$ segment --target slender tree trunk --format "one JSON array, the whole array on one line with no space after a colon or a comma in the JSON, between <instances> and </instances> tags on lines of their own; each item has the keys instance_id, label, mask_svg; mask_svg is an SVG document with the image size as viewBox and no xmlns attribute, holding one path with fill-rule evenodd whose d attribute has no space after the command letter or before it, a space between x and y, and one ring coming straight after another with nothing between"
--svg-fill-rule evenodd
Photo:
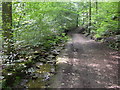
<instances>
[{"instance_id":1,"label":"slender tree trunk","mask_svg":"<svg viewBox=\"0 0 120 90\"><path fill-rule=\"evenodd\" d=\"M79 3L76 3L77 7L76 12L77 10L76 19L76 27L80 26L79 25Z\"/></svg>"},{"instance_id":2,"label":"slender tree trunk","mask_svg":"<svg viewBox=\"0 0 120 90\"><path fill-rule=\"evenodd\" d=\"M89 23L89 13L90 12L86 11L86 18L85 22L88 22L88 24L86 26L88 32Z\"/></svg>"},{"instance_id":3,"label":"slender tree trunk","mask_svg":"<svg viewBox=\"0 0 120 90\"><path fill-rule=\"evenodd\" d=\"M90 29L91 25L91 0L89 0L89 23L88 21L89 25L88 32L90 35L91 27Z\"/></svg>"},{"instance_id":4,"label":"slender tree trunk","mask_svg":"<svg viewBox=\"0 0 120 90\"><path fill-rule=\"evenodd\" d=\"M120 0L118 3L118 27L120 30L120 8L119 10L120 4ZM118 58L118 85L120 85L120 60ZM120 46L119 45L118 47L118 51L120 50ZM120 45L120 43L118 44ZM119 53L120 52L118 52L118 53Z\"/></svg>"},{"instance_id":5,"label":"slender tree trunk","mask_svg":"<svg viewBox=\"0 0 120 90\"><path fill-rule=\"evenodd\" d=\"M83 17L82 21L82 25L84 25L85 20L84 16L85 17L84 13L85 14L83 11L83 16L81 17Z\"/></svg>"},{"instance_id":6,"label":"slender tree trunk","mask_svg":"<svg viewBox=\"0 0 120 90\"><path fill-rule=\"evenodd\" d=\"M79 25L79 14L77 14L76 21L76 27L80 26Z\"/></svg>"},{"instance_id":7,"label":"slender tree trunk","mask_svg":"<svg viewBox=\"0 0 120 90\"><path fill-rule=\"evenodd\" d=\"M82 17L83 17L82 21L82 25L86 24L85 23L86 11L84 11ZM85 7L86 6L83 6L83 10Z\"/></svg>"},{"instance_id":8,"label":"slender tree trunk","mask_svg":"<svg viewBox=\"0 0 120 90\"><path fill-rule=\"evenodd\" d=\"M96 15L98 12L98 4L97 0L96 0L95 4L96 2Z\"/></svg>"},{"instance_id":9,"label":"slender tree trunk","mask_svg":"<svg viewBox=\"0 0 120 90\"><path fill-rule=\"evenodd\" d=\"M12 23L12 2L2 2L2 28L4 32L3 33L3 37L4 41L3 45L4 51L5 54L9 56L8 57L12 55L13 53L13 38Z\"/></svg>"}]
</instances>

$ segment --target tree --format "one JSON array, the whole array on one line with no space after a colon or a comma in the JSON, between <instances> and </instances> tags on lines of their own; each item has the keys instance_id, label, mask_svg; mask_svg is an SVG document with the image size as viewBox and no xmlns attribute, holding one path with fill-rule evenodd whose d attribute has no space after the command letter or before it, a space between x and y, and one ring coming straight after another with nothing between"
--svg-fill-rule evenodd
<instances>
[{"instance_id":1,"label":"tree","mask_svg":"<svg viewBox=\"0 0 120 90\"><path fill-rule=\"evenodd\" d=\"M10 57L13 53L14 49L13 51L13 38L12 23L12 2L2 2L2 28L4 32L3 33L4 44L3 42L4 53L9 56L7 57Z\"/></svg>"},{"instance_id":2,"label":"tree","mask_svg":"<svg viewBox=\"0 0 120 90\"><path fill-rule=\"evenodd\" d=\"M95 5L96 3L95 7L96 5L96 15L98 12L98 4L97 0L96 0Z\"/></svg>"},{"instance_id":3,"label":"tree","mask_svg":"<svg viewBox=\"0 0 120 90\"><path fill-rule=\"evenodd\" d=\"M120 60L118 60L118 85L120 85ZM120 9L118 9L118 28L120 31L120 21L119 23L120 19ZM118 3L118 7L120 7L120 0ZM120 50L120 47L119 45L118 50ZM119 44L120 45L120 42Z\"/></svg>"},{"instance_id":4,"label":"tree","mask_svg":"<svg viewBox=\"0 0 120 90\"><path fill-rule=\"evenodd\" d=\"M91 0L89 0L89 20L88 24L89 24L88 32L90 35L91 27Z\"/></svg>"}]
</instances>

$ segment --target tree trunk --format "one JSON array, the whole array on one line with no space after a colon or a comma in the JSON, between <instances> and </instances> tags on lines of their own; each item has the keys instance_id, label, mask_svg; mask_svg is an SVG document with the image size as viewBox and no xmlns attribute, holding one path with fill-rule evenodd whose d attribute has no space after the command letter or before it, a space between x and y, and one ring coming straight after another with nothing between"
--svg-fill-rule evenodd
<instances>
[{"instance_id":1,"label":"tree trunk","mask_svg":"<svg viewBox=\"0 0 120 90\"><path fill-rule=\"evenodd\" d=\"M12 23L12 2L2 2L2 28L4 32L3 33L3 37L4 43L3 44L4 52L7 56L8 54L8 58L10 55L13 55L13 50L14 52L13 47L13 38Z\"/></svg>"},{"instance_id":2,"label":"tree trunk","mask_svg":"<svg viewBox=\"0 0 120 90\"><path fill-rule=\"evenodd\" d=\"M84 25L85 20L84 16L85 17L84 13L85 14L83 11L83 16L81 17L83 17L82 21L82 25Z\"/></svg>"},{"instance_id":3,"label":"tree trunk","mask_svg":"<svg viewBox=\"0 0 120 90\"><path fill-rule=\"evenodd\" d=\"M88 32L90 35L91 27L91 0L89 0L89 25Z\"/></svg>"},{"instance_id":4,"label":"tree trunk","mask_svg":"<svg viewBox=\"0 0 120 90\"><path fill-rule=\"evenodd\" d=\"M80 26L79 25L79 14L77 14L76 17L76 27Z\"/></svg>"},{"instance_id":5,"label":"tree trunk","mask_svg":"<svg viewBox=\"0 0 120 90\"><path fill-rule=\"evenodd\" d=\"M118 58L118 85L120 85L120 60ZM119 23L120 19L120 9L118 9L118 26L119 30L120 28L120 21ZM118 54L120 52L119 49L120 51L120 46L118 46L118 52L119 50ZM118 8L120 7L120 0L118 3Z\"/></svg>"},{"instance_id":6,"label":"tree trunk","mask_svg":"<svg viewBox=\"0 0 120 90\"><path fill-rule=\"evenodd\" d=\"M98 4L97 0L96 0L95 4L96 2L96 15L98 12Z\"/></svg>"}]
</instances>

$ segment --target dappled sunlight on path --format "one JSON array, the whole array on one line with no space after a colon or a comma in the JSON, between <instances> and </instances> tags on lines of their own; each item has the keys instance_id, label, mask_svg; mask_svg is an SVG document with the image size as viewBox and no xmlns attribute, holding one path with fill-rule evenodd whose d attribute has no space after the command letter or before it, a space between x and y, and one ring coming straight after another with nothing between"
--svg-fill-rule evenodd
<instances>
[{"instance_id":1,"label":"dappled sunlight on path","mask_svg":"<svg viewBox=\"0 0 120 90\"><path fill-rule=\"evenodd\" d=\"M72 38L68 43L66 46L66 50L63 50L61 54L58 58L57 61L58 67L58 71L53 83L55 83L50 87L59 88L107 88L118 87L118 66L119 62L118 61L119 55L116 54L119 52L110 49L101 43L95 41L85 37L84 35L76 34L71 34ZM56 86L55 84L56 82Z\"/></svg>"}]
</instances>

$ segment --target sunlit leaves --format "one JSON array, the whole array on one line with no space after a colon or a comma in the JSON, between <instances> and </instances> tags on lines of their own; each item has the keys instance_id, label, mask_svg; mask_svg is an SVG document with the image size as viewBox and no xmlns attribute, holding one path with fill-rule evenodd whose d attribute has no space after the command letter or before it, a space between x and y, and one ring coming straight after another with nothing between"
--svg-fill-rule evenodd
<instances>
[{"instance_id":1,"label":"sunlit leaves","mask_svg":"<svg viewBox=\"0 0 120 90\"><path fill-rule=\"evenodd\" d=\"M66 29L75 26L75 22L76 20L74 19L76 11L75 13L74 9L75 11L74 4L72 3L66 3L48 2L27 2L25 3L13 3L13 22L15 27L14 30L15 30L14 35L16 40L19 41L23 41L24 39L23 46L24 44L37 45L43 45L43 43L45 47L48 47L52 45L52 44L56 44L57 41L59 41L59 37L55 36L56 37L52 38L48 41L45 40L48 39L54 35L56 35L60 34L61 30L61 28ZM56 40L57 38L58 38L58 40Z\"/></svg>"}]
</instances>

